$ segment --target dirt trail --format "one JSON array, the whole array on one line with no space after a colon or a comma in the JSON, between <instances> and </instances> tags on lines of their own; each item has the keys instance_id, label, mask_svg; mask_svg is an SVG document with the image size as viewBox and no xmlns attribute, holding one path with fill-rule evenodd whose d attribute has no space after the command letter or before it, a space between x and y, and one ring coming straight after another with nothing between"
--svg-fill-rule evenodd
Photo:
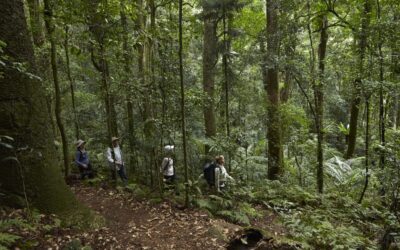
<instances>
[{"instance_id":1,"label":"dirt trail","mask_svg":"<svg viewBox=\"0 0 400 250\"><path fill-rule=\"evenodd\" d=\"M225 249L226 243L222 239L233 235L236 230L240 227L218 219L212 219L204 212L190 209L186 210L180 210L165 202L158 204L151 204L147 201L137 201L129 194L125 193L121 194L114 190L107 190L100 188L89 187L80 185L71 187L78 199L92 209L96 211L106 219L106 227L94 232L89 232L80 239L83 244L91 245L93 249Z\"/></svg>"}]
</instances>

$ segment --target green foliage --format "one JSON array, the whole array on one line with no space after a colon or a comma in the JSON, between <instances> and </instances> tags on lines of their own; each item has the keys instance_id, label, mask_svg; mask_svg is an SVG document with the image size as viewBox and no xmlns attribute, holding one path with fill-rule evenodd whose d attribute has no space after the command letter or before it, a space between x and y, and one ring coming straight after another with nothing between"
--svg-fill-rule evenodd
<instances>
[{"instance_id":1,"label":"green foliage","mask_svg":"<svg viewBox=\"0 0 400 250\"><path fill-rule=\"evenodd\" d=\"M6 249L9 247L19 239L22 237L13 234L5 233L0 232L0 248L1 250Z\"/></svg>"},{"instance_id":2,"label":"green foliage","mask_svg":"<svg viewBox=\"0 0 400 250\"><path fill-rule=\"evenodd\" d=\"M229 221L247 226L250 225L250 221L247 215L244 213L240 211L224 210L220 210L222 211L217 211L216 214L221 216Z\"/></svg>"},{"instance_id":3,"label":"green foliage","mask_svg":"<svg viewBox=\"0 0 400 250\"><path fill-rule=\"evenodd\" d=\"M318 210L310 213L299 211L299 212L284 216L284 223L290 230L293 237L298 241L305 242L304 247L310 247L322 249L355 249L362 246L368 249L377 249L371 241L365 238L362 231L358 228L351 225L341 224L341 222L335 225L335 221L330 221L326 214Z\"/></svg>"}]
</instances>

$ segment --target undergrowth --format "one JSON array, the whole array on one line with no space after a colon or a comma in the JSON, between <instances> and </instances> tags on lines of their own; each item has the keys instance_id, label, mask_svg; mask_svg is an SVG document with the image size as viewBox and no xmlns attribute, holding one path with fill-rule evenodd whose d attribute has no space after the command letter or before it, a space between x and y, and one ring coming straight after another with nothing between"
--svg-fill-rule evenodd
<instances>
[{"instance_id":1,"label":"undergrowth","mask_svg":"<svg viewBox=\"0 0 400 250\"><path fill-rule=\"evenodd\" d=\"M273 210L278 216L279 220L285 227L287 231L287 238L300 243L303 248L308 249L378 249L379 241L386 228L398 225L396 217L374 201L374 197L367 197L362 205L357 203L350 197L341 195L338 191L325 195L319 195L304 189L296 185L285 184L278 181L265 181L261 183L253 183L247 186L231 186L229 190L217 195L199 195L194 201L197 206L208 211L213 215L225 218L229 221L247 226L251 224L252 219L263 218L263 210L257 209L261 206L266 210Z\"/></svg>"},{"instance_id":2,"label":"undergrowth","mask_svg":"<svg viewBox=\"0 0 400 250\"><path fill-rule=\"evenodd\" d=\"M33 211L29 216L25 210L13 210L5 208L0 208L0 250L7 249L11 249L11 247L21 249L32 249L39 245L39 241L36 239L31 237L27 237L28 235L37 234L44 234L52 232L61 226L61 220L54 215L50 215L46 216L35 211Z\"/></svg>"}]
</instances>

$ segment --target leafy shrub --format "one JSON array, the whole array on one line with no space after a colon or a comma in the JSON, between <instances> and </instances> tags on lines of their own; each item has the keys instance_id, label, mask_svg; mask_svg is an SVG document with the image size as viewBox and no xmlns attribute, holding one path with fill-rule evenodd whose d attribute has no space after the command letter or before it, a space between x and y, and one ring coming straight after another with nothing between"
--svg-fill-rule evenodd
<instances>
[{"instance_id":1,"label":"leafy shrub","mask_svg":"<svg viewBox=\"0 0 400 250\"><path fill-rule=\"evenodd\" d=\"M22 237L12 234L8 233L4 233L0 232L0 250L5 250L9 247L19 239Z\"/></svg>"}]
</instances>

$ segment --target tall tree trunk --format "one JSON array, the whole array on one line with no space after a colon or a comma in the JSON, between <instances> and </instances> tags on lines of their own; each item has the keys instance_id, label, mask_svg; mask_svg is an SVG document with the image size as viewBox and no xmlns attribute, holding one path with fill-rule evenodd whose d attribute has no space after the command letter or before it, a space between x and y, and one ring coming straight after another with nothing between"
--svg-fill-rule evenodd
<instances>
[{"instance_id":1,"label":"tall tree trunk","mask_svg":"<svg viewBox=\"0 0 400 250\"><path fill-rule=\"evenodd\" d=\"M267 22L267 46L268 66L265 85L266 87L268 99L268 120L267 129L268 151L268 178L272 180L278 179L283 170L282 163L281 127L279 108L279 83L278 76L279 70L278 63L280 38L278 25L279 19L278 15L280 2L272 0L267 0L266 12Z\"/></svg>"},{"instance_id":2,"label":"tall tree trunk","mask_svg":"<svg viewBox=\"0 0 400 250\"><path fill-rule=\"evenodd\" d=\"M51 63L53 79L54 86L55 92L55 114L57 125L59 129L62 141L63 152L64 168L64 173L66 178L69 173L69 166L70 162L68 146L68 142L63 122L61 116L62 109L60 89L59 82L56 56L57 56L55 39L54 36L55 26L53 20L52 3L49 2L52 0L44 0L45 15L44 19L50 42L51 52Z\"/></svg>"},{"instance_id":3,"label":"tall tree trunk","mask_svg":"<svg viewBox=\"0 0 400 250\"><path fill-rule=\"evenodd\" d=\"M226 7L224 2L223 7L223 38L224 42L223 59L224 86L223 86L225 94L224 98L225 102L225 117L226 135L229 141L230 137L230 126L229 103L229 97L230 77L229 72L231 72L229 68L228 61L228 57L230 53L230 42L229 29L231 28L226 26L231 25L231 24L230 20L228 20L227 13ZM228 154L228 166L230 172L231 170L231 153L229 149Z\"/></svg>"},{"instance_id":4,"label":"tall tree trunk","mask_svg":"<svg viewBox=\"0 0 400 250\"><path fill-rule=\"evenodd\" d=\"M30 23L33 40L35 46L40 47L42 46L45 40L42 24L42 16L40 12L40 4L39 0L28 0L27 3L28 3L30 18Z\"/></svg>"},{"instance_id":5,"label":"tall tree trunk","mask_svg":"<svg viewBox=\"0 0 400 250\"><path fill-rule=\"evenodd\" d=\"M136 17L134 21L135 23L135 32L139 35L140 39L140 43L137 43L135 46L138 55L137 60L137 68L139 83L140 86L145 86L145 80L144 63L145 59L144 46L144 38L143 36L145 23L144 25L143 3L143 0L136 0L135 4L136 6ZM144 112L142 112L143 121L146 121L146 107ZM145 171L144 171L146 174L149 169L149 166L144 166ZM147 162L149 161L144 161Z\"/></svg>"},{"instance_id":6,"label":"tall tree trunk","mask_svg":"<svg viewBox=\"0 0 400 250\"><path fill-rule=\"evenodd\" d=\"M370 96L366 97L365 105L366 111L366 123L365 142L365 180L364 187L362 191L361 195L358 201L358 203L361 203L363 199L369 183L369 115L369 97Z\"/></svg>"},{"instance_id":7,"label":"tall tree trunk","mask_svg":"<svg viewBox=\"0 0 400 250\"><path fill-rule=\"evenodd\" d=\"M26 63L28 72L36 74L33 47L29 35L25 18L22 0L1 0L0 7L2 14L0 21L0 28L1 38L7 45L4 52L9 58L5 66L0 66L4 76L0 79L0 134L9 136L13 138L13 150L0 146L0 159L3 159L0 170L0 180L2 192L13 195L23 195L21 175L26 183L26 189L29 201L42 212L59 214L69 218L68 223L75 223L70 219L81 220L90 220L88 210L81 207L63 180L56 162L53 160L56 153L53 144L54 138L49 127L49 121L46 111L46 103L43 85L39 81L28 76L13 67L14 63ZM17 160L13 158L5 159L10 156L16 156ZM18 165L22 171L18 173ZM77 213L83 216L76 217ZM15 205L10 202L8 205Z\"/></svg>"},{"instance_id":8,"label":"tall tree trunk","mask_svg":"<svg viewBox=\"0 0 400 250\"><path fill-rule=\"evenodd\" d=\"M391 68L390 66L391 72L391 81L394 82L399 81L400 71L400 57L399 59L400 52L400 48L397 44L398 40L399 42L400 36L397 31L397 36L393 37L395 38L391 40ZM400 114L399 101L400 103L399 93L394 93L394 97L393 118L393 126L396 130L400 125ZM394 23L398 23L400 19L400 15L399 13L395 13L393 19Z\"/></svg>"},{"instance_id":9,"label":"tall tree trunk","mask_svg":"<svg viewBox=\"0 0 400 250\"><path fill-rule=\"evenodd\" d=\"M320 41L318 49L319 71L319 78L318 83L314 85L314 95L316 118L317 146L317 159L318 163L317 170L317 184L319 193L323 193L323 178L324 176L323 165L323 110L324 94L323 90L324 84L325 62L326 50L328 39L328 35L327 31L328 27L328 20L326 15L321 16L321 26Z\"/></svg>"},{"instance_id":10,"label":"tall tree trunk","mask_svg":"<svg viewBox=\"0 0 400 250\"><path fill-rule=\"evenodd\" d=\"M207 97L204 104L203 110L205 126L205 134L207 138L211 138L216 135L215 112L215 87L214 89L215 68L218 59L217 42L217 17L214 9L206 3L203 4L204 22L203 45L203 90ZM205 154L209 154L210 147L206 145L205 150Z\"/></svg>"},{"instance_id":11,"label":"tall tree trunk","mask_svg":"<svg viewBox=\"0 0 400 250\"><path fill-rule=\"evenodd\" d=\"M129 80L132 74L131 65L131 59L132 54L128 44L128 33L127 18L125 12L125 0L120 0L120 8L121 24L123 31L122 38L123 36L123 42L122 46L124 58L124 69L125 73L124 78L124 82L127 93L126 98L127 107L128 129L128 134L130 153L130 160L129 162L133 172L135 172L134 161L135 144L134 131L134 123L132 98L132 94L130 90L131 89L129 85L132 84Z\"/></svg>"},{"instance_id":12,"label":"tall tree trunk","mask_svg":"<svg viewBox=\"0 0 400 250\"><path fill-rule=\"evenodd\" d=\"M40 10L41 6L39 0L28 0L30 23L31 32L34 44L38 48L42 48L45 40L45 36L43 26L43 16ZM48 61L46 56L39 55L37 62L38 74L43 80L48 78L47 74L49 70ZM53 98L51 94L46 93L46 105L52 128L53 135L56 137L57 135L57 129L54 121L53 114L53 104L52 100Z\"/></svg>"},{"instance_id":13,"label":"tall tree trunk","mask_svg":"<svg viewBox=\"0 0 400 250\"><path fill-rule=\"evenodd\" d=\"M284 49L285 55L288 63L285 65L284 72L284 85L281 90L280 95L280 99L281 103L286 103L289 99L290 94L292 87L294 79L293 78L294 72L292 62L295 58L296 46L298 42L298 26L297 22L296 17L290 18L291 12L289 12L285 18L289 19L285 32L286 31L287 40Z\"/></svg>"},{"instance_id":14,"label":"tall tree trunk","mask_svg":"<svg viewBox=\"0 0 400 250\"><path fill-rule=\"evenodd\" d=\"M64 46L66 61L67 74L68 80L70 84L70 90L72 107L74 119L75 135L75 136L77 140L80 138L79 123L78 117L76 109L75 99L74 82L72 78L70 66L69 49L69 29L68 25L65 25L65 35Z\"/></svg>"},{"instance_id":15,"label":"tall tree trunk","mask_svg":"<svg viewBox=\"0 0 400 250\"><path fill-rule=\"evenodd\" d=\"M379 29L378 34L378 39L379 39L378 43L379 65L379 79L380 83L379 98L379 127L380 143L382 147L385 147L385 112L383 90L384 72L383 65L384 61L382 49L383 44L382 33L382 29ZM383 170L385 163L385 155L384 151L380 151L380 159L379 164L381 169L382 167ZM380 24L381 18L381 11L380 2L381 1L377 0L377 16L379 24Z\"/></svg>"},{"instance_id":16,"label":"tall tree trunk","mask_svg":"<svg viewBox=\"0 0 400 250\"><path fill-rule=\"evenodd\" d=\"M86 8L92 10L92 12L88 13L89 25L89 31L93 34L96 44L91 44L91 56L92 62L97 71L101 74L101 88L106 110L106 116L108 132L108 139L110 142L112 136L118 136L118 132L117 117L114 102L115 104L114 97L110 90L110 78L109 67L107 57L106 43L107 39L107 21L106 23L107 16L103 13L98 11L103 11L98 9L99 0L87 0L85 3L87 4Z\"/></svg>"},{"instance_id":17,"label":"tall tree trunk","mask_svg":"<svg viewBox=\"0 0 400 250\"><path fill-rule=\"evenodd\" d=\"M358 69L358 75L354 82L354 86L352 96L350 115L350 127L348 141L348 146L347 151L345 157L347 159L353 157L354 152L356 143L357 133L357 129L359 110L359 106L361 99L361 90L362 80L364 76L364 63L365 53L367 46L367 41L368 37L371 7L370 0L364 0L364 8L363 12L361 16L361 27L360 34L356 36L358 36L358 52L359 56Z\"/></svg>"},{"instance_id":18,"label":"tall tree trunk","mask_svg":"<svg viewBox=\"0 0 400 250\"><path fill-rule=\"evenodd\" d=\"M183 0L179 0L179 73L180 77L181 97L181 119L182 133L184 162L185 176L185 206L188 207L189 205L189 188L188 183L189 181L188 174L187 153L186 128L185 103L184 83L183 74L183 48L182 27L183 9L182 11L183 5Z\"/></svg>"}]
</instances>

